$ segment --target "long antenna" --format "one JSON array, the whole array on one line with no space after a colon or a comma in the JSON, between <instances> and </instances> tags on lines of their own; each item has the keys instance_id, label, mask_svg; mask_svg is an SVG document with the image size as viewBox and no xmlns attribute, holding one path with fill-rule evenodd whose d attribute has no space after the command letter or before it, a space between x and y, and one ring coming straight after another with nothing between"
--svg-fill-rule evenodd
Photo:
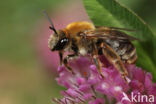
<instances>
[{"instance_id":1,"label":"long antenna","mask_svg":"<svg viewBox=\"0 0 156 104\"><path fill-rule=\"evenodd\" d=\"M48 15L46 11L43 11L44 14L48 20L51 26L49 28L54 31L54 32L57 36L58 34L54 26L52 21Z\"/></svg>"}]
</instances>

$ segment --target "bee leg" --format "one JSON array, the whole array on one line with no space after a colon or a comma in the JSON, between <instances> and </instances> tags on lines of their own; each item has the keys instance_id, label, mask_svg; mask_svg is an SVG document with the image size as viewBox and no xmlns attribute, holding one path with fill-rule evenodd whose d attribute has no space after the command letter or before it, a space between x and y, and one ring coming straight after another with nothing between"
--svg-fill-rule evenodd
<instances>
[{"instance_id":1,"label":"bee leg","mask_svg":"<svg viewBox=\"0 0 156 104\"><path fill-rule=\"evenodd\" d=\"M97 56L93 56L94 62L95 63L98 70L102 78L104 78L104 75L102 73L102 66L100 61L98 57L97 59ZM95 59L95 57L96 57L96 58Z\"/></svg>"},{"instance_id":2,"label":"bee leg","mask_svg":"<svg viewBox=\"0 0 156 104\"><path fill-rule=\"evenodd\" d=\"M96 66L102 78L104 78L104 75L102 73L102 64L99 58L97 46L95 44L94 46L93 59Z\"/></svg>"},{"instance_id":3,"label":"bee leg","mask_svg":"<svg viewBox=\"0 0 156 104\"><path fill-rule=\"evenodd\" d=\"M123 63L120 58L120 57L110 46L105 43L102 43L101 47L102 45L102 51L105 57L107 57L108 61L113 64L113 65L121 74L123 78L126 82L128 82L126 78L126 77L128 74L128 73Z\"/></svg>"},{"instance_id":4,"label":"bee leg","mask_svg":"<svg viewBox=\"0 0 156 104\"><path fill-rule=\"evenodd\" d=\"M64 59L63 62L66 68L71 72L72 72L73 76L75 74L71 67L69 66L68 62L70 58L75 57L78 55L76 54L69 54L71 55L67 55Z\"/></svg>"},{"instance_id":5,"label":"bee leg","mask_svg":"<svg viewBox=\"0 0 156 104\"><path fill-rule=\"evenodd\" d=\"M61 66L63 62L63 53L64 52L60 51L59 52L60 64Z\"/></svg>"}]
</instances>

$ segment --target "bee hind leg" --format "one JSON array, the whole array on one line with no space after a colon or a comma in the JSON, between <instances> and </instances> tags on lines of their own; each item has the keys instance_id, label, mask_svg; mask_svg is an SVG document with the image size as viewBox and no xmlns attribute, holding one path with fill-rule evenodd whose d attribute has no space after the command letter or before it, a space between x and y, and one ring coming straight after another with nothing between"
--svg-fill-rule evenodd
<instances>
[{"instance_id":1,"label":"bee hind leg","mask_svg":"<svg viewBox=\"0 0 156 104\"><path fill-rule=\"evenodd\" d=\"M64 59L63 62L66 68L74 75L75 75L74 71L73 71L68 62L69 60L70 59L77 56L77 54L69 54L71 55L67 55Z\"/></svg>"},{"instance_id":2,"label":"bee hind leg","mask_svg":"<svg viewBox=\"0 0 156 104\"><path fill-rule=\"evenodd\" d=\"M127 82L128 82L126 76L127 78L128 73L127 70L124 65L121 59L120 58L120 57L110 46L105 43L101 43L103 44L101 45L103 54L108 60L112 65L113 63L113 65L120 73L123 79Z\"/></svg>"}]
</instances>

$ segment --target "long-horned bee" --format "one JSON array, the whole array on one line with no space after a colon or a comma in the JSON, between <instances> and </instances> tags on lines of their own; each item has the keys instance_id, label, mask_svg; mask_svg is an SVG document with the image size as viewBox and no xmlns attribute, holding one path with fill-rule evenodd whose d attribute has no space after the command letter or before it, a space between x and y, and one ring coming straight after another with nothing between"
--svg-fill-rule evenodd
<instances>
[{"instance_id":1,"label":"long-horned bee","mask_svg":"<svg viewBox=\"0 0 156 104\"><path fill-rule=\"evenodd\" d=\"M126 80L126 76L128 75L127 71L124 65L124 63L129 64L135 63L135 62L137 58L136 50L132 43L130 42L133 40L137 40L136 38L128 35L120 30L123 30L132 31L127 29L121 28L109 27L99 26L95 26L91 23L86 21L74 22L68 25L63 29L57 31L54 26L46 12L45 14L51 24L50 29L54 31L54 34L50 36L48 44L51 51L58 51L60 59L60 64L64 64L65 67L74 74L73 70L72 69L69 65L68 63L69 59L70 59L77 56L83 56L88 55L92 56L93 59L101 76L104 77L102 73L102 64L99 58L99 55L104 55L111 64L121 73L122 77ZM63 53L66 52L66 51L70 53L70 54L64 57L63 58Z\"/></svg>"}]
</instances>

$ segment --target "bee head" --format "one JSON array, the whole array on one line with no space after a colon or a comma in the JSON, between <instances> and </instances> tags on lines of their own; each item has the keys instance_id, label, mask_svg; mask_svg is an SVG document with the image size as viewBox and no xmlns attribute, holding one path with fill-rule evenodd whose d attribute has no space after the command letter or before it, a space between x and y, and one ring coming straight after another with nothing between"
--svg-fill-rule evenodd
<instances>
[{"instance_id":1,"label":"bee head","mask_svg":"<svg viewBox=\"0 0 156 104\"><path fill-rule=\"evenodd\" d=\"M51 51L57 51L62 50L68 45L69 41L69 40L66 36L64 32L62 30L58 30L60 31L57 31L57 34L55 33L50 36L48 43L48 45Z\"/></svg>"},{"instance_id":2,"label":"bee head","mask_svg":"<svg viewBox=\"0 0 156 104\"><path fill-rule=\"evenodd\" d=\"M53 31L54 31L54 34L50 36L48 43L48 47L49 47L51 51L56 51L63 50L69 42L69 41L65 34L62 30L56 31L55 27L54 27L53 23L48 15L46 11L44 11L44 13L46 17L51 25L49 28Z\"/></svg>"}]
</instances>

